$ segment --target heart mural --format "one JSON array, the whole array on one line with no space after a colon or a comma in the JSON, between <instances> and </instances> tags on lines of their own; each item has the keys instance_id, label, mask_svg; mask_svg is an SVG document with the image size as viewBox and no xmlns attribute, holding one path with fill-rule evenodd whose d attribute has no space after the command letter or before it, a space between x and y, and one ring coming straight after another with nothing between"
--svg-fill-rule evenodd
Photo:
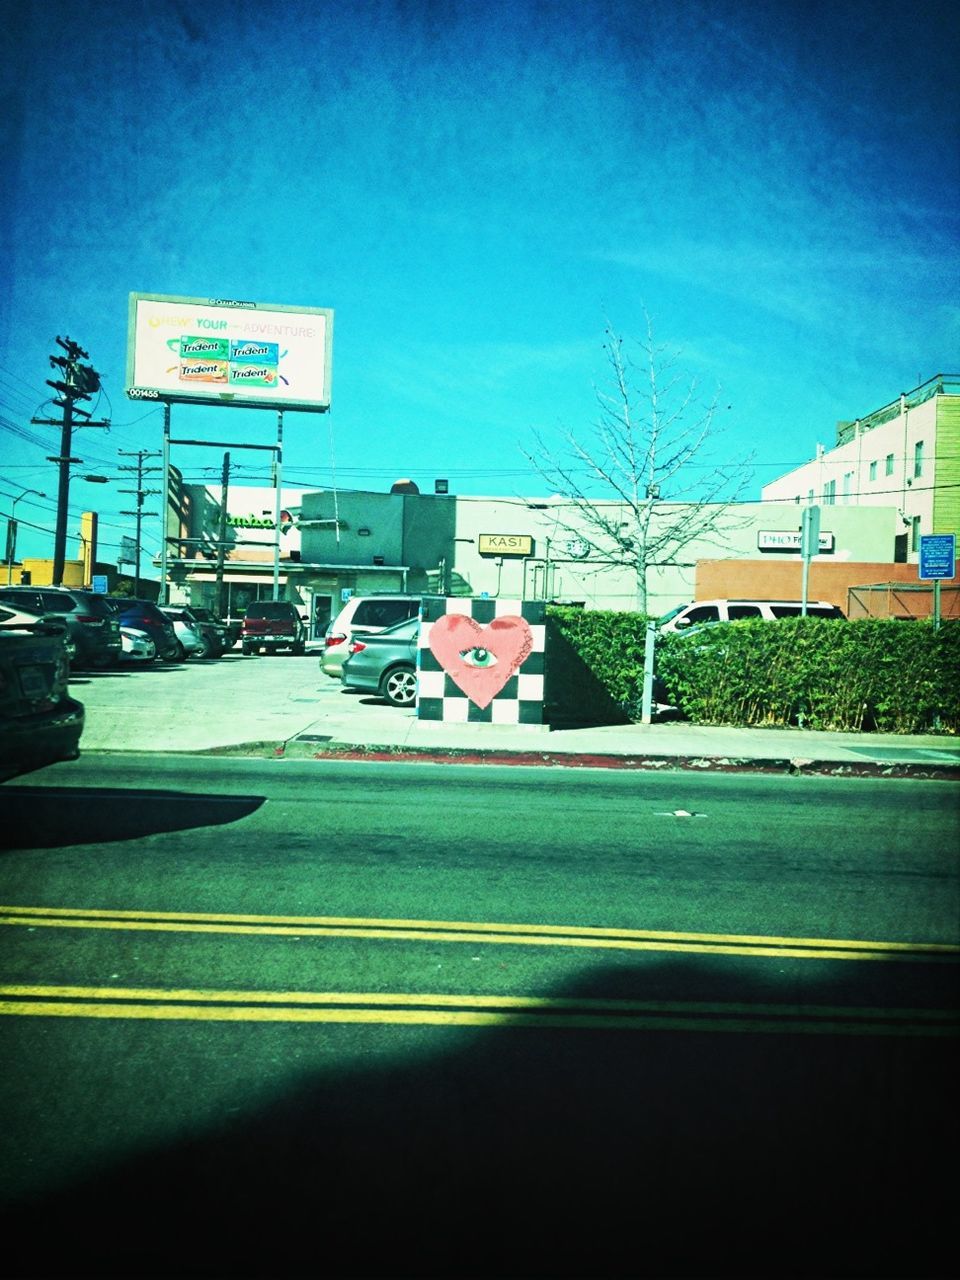
<instances>
[{"instance_id":1,"label":"heart mural","mask_svg":"<svg viewBox=\"0 0 960 1280\"><path fill-rule=\"evenodd\" d=\"M470 617L462 614L446 614L433 623L429 635L429 646L442 668L474 705L484 709L517 671L532 649L533 639L530 627L523 617L509 615L496 618L483 627Z\"/></svg>"}]
</instances>

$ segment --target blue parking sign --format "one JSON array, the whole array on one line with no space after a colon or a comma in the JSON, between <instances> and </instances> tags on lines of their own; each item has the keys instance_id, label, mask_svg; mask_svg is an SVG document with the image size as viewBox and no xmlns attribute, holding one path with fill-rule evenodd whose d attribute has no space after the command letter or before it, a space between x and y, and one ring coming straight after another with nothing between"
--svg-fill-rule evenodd
<instances>
[{"instance_id":1,"label":"blue parking sign","mask_svg":"<svg viewBox=\"0 0 960 1280\"><path fill-rule=\"evenodd\" d=\"M943 580L955 578L956 548L956 535L952 534L920 535L918 578L923 579Z\"/></svg>"}]
</instances>

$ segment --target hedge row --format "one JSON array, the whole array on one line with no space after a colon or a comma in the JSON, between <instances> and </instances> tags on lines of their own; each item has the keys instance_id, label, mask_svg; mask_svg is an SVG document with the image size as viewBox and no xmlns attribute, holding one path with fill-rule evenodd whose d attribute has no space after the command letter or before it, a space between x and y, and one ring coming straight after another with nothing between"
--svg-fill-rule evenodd
<instances>
[{"instance_id":1,"label":"hedge row","mask_svg":"<svg viewBox=\"0 0 960 1280\"><path fill-rule=\"evenodd\" d=\"M960 621L944 622L936 632L930 623L869 619L847 622L798 618L775 622L745 622L705 628L693 634L657 637L656 670L659 700L670 700L693 723L751 726L803 726L823 730L919 733L937 729L956 733L960 725ZM631 718L640 718L646 619L636 614L551 610L552 627L570 644L617 705Z\"/></svg>"}]
</instances>

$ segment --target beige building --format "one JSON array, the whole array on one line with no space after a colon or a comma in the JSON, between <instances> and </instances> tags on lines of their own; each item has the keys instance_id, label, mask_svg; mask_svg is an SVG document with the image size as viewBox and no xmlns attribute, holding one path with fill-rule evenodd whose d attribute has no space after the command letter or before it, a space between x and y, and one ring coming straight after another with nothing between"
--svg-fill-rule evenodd
<instances>
[{"instance_id":1,"label":"beige building","mask_svg":"<svg viewBox=\"0 0 960 1280\"><path fill-rule=\"evenodd\" d=\"M761 494L763 501L791 501L821 504L823 519L833 518L833 507L892 507L897 514L898 526L894 561L915 563L919 557L919 536L960 531L960 375L939 375L887 405L854 421L837 423L836 443L831 447L818 446L816 458L763 487Z\"/></svg>"}]
</instances>

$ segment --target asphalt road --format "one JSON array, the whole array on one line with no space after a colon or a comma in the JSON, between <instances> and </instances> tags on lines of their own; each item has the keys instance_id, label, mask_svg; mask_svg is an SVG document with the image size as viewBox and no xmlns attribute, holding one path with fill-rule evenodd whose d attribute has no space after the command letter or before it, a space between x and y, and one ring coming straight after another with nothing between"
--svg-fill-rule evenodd
<instances>
[{"instance_id":1,"label":"asphalt road","mask_svg":"<svg viewBox=\"0 0 960 1280\"><path fill-rule=\"evenodd\" d=\"M102 756L44 770L2 790L7 850L0 855L0 1046L6 1081L0 1100L0 1199L11 1275L493 1275L700 1274L947 1275L953 1191L941 1165L956 1144L958 898L956 789L948 783L296 761Z\"/></svg>"}]
</instances>

